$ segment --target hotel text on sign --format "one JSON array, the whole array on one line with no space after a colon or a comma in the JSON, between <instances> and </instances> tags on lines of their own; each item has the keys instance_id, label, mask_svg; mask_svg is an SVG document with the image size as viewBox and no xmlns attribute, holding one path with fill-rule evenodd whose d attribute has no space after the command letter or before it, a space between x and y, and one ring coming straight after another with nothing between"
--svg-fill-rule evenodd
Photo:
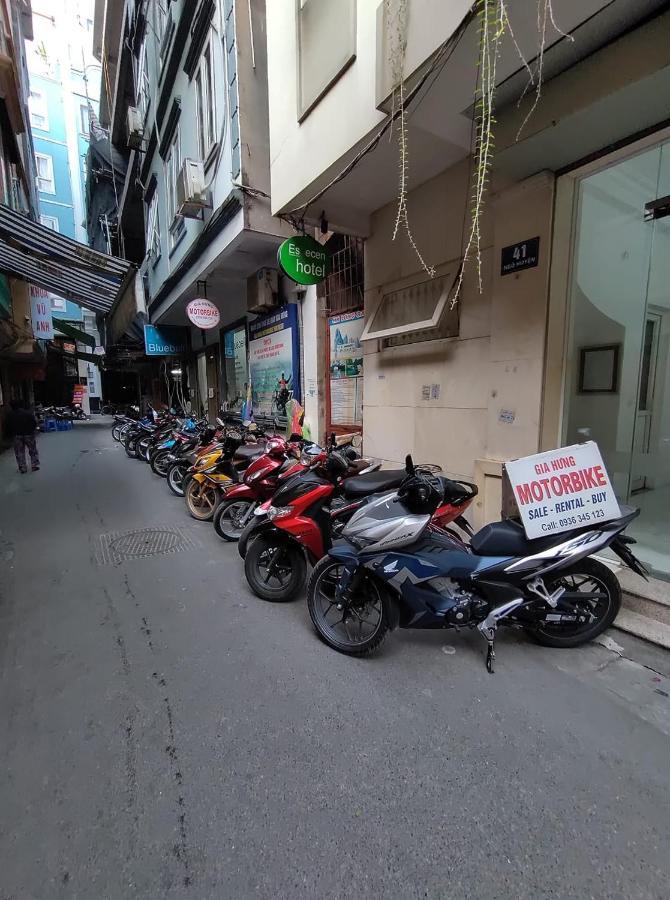
<instances>
[{"instance_id":1,"label":"hotel text on sign","mask_svg":"<svg viewBox=\"0 0 670 900\"><path fill-rule=\"evenodd\" d=\"M588 442L523 458L506 464L507 471L527 537L533 538L603 523L620 517L620 509L596 442Z\"/></svg>"}]
</instances>

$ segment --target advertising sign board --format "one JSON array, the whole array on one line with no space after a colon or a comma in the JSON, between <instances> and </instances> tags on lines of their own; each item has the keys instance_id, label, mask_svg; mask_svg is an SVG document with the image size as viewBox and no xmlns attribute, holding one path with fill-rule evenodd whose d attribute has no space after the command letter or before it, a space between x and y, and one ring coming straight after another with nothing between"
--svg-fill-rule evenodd
<instances>
[{"instance_id":1,"label":"advertising sign board","mask_svg":"<svg viewBox=\"0 0 670 900\"><path fill-rule=\"evenodd\" d=\"M54 332L49 293L41 288L34 286L30 286L31 315L33 332L36 339L53 340L54 336Z\"/></svg>"},{"instance_id":2,"label":"advertising sign board","mask_svg":"<svg viewBox=\"0 0 670 900\"><path fill-rule=\"evenodd\" d=\"M300 401L299 337L296 308L294 304L287 304L272 315L260 318L249 324L249 363L254 413L268 416L285 415L287 399L294 398Z\"/></svg>"},{"instance_id":3,"label":"advertising sign board","mask_svg":"<svg viewBox=\"0 0 670 900\"><path fill-rule=\"evenodd\" d=\"M310 285L317 284L324 280L329 273L330 259L328 251L313 238L308 235L298 235L288 239L281 244L278 251L278 263L283 272L296 283L304 285Z\"/></svg>"},{"instance_id":4,"label":"advertising sign board","mask_svg":"<svg viewBox=\"0 0 670 900\"><path fill-rule=\"evenodd\" d=\"M531 539L616 519L622 515L597 444L592 441L537 454L510 462L505 466L515 497L527 537Z\"/></svg>"},{"instance_id":5,"label":"advertising sign board","mask_svg":"<svg viewBox=\"0 0 670 900\"><path fill-rule=\"evenodd\" d=\"M188 351L188 334L185 328L179 327L144 325L145 354L149 356L167 356L180 355Z\"/></svg>"}]
</instances>

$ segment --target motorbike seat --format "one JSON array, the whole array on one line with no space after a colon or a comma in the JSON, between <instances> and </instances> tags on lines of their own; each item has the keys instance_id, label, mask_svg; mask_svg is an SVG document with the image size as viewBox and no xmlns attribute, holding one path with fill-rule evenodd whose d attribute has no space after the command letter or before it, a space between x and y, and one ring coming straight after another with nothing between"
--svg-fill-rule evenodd
<instances>
[{"instance_id":1,"label":"motorbike seat","mask_svg":"<svg viewBox=\"0 0 670 900\"><path fill-rule=\"evenodd\" d=\"M247 459L249 460L264 453L265 451L263 446L258 444L253 444L251 445L241 445L235 450L234 457L237 459Z\"/></svg>"},{"instance_id":2,"label":"motorbike seat","mask_svg":"<svg viewBox=\"0 0 670 900\"><path fill-rule=\"evenodd\" d=\"M392 490L398 487L407 476L405 469L382 470L345 479L342 484L344 496L351 499L367 496L376 493Z\"/></svg>"},{"instance_id":3,"label":"motorbike seat","mask_svg":"<svg viewBox=\"0 0 670 900\"><path fill-rule=\"evenodd\" d=\"M521 557L537 553L556 542L556 536L551 536L529 540L526 536L522 524L516 520L506 519L501 521L490 523L478 531L471 539L470 546L473 553L478 556Z\"/></svg>"}]
</instances>

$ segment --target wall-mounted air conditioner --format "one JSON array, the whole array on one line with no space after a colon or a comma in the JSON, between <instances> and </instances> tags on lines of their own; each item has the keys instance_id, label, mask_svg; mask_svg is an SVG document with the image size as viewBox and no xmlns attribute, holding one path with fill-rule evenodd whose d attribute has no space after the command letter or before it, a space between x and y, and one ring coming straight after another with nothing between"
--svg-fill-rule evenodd
<instances>
[{"instance_id":1,"label":"wall-mounted air conditioner","mask_svg":"<svg viewBox=\"0 0 670 900\"><path fill-rule=\"evenodd\" d=\"M179 215L189 218L199 218L201 210L211 205L206 187L203 164L199 161L187 158L183 162L177 180L177 211Z\"/></svg>"},{"instance_id":2,"label":"wall-mounted air conditioner","mask_svg":"<svg viewBox=\"0 0 670 900\"><path fill-rule=\"evenodd\" d=\"M126 132L127 130L127 145L129 149L136 150L141 149L144 134L142 118L140 111L135 107L129 107L127 113Z\"/></svg>"},{"instance_id":3,"label":"wall-mounted air conditioner","mask_svg":"<svg viewBox=\"0 0 670 900\"><path fill-rule=\"evenodd\" d=\"M279 305L278 288L278 274L276 269L262 268L247 280L247 307L249 312L266 312Z\"/></svg>"}]
</instances>

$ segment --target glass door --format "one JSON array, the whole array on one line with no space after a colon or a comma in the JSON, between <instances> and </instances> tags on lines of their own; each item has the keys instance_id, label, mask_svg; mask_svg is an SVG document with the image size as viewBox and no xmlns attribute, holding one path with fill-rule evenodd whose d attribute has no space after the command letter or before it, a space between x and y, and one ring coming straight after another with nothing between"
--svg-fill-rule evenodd
<instances>
[{"instance_id":1,"label":"glass door","mask_svg":"<svg viewBox=\"0 0 670 900\"><path fill-rule=\"evenodd\" d=\"M645 218L645 205L670 193L670 144L650 149L587 177L579 183L571 287L571 316L566 389L565 443L594 439L599 445L620 501L640 507L642 512L631 531L640 543L640 555L657 573L670 576L670 430L670 218Z\"/></svg>"}]
</instances>

